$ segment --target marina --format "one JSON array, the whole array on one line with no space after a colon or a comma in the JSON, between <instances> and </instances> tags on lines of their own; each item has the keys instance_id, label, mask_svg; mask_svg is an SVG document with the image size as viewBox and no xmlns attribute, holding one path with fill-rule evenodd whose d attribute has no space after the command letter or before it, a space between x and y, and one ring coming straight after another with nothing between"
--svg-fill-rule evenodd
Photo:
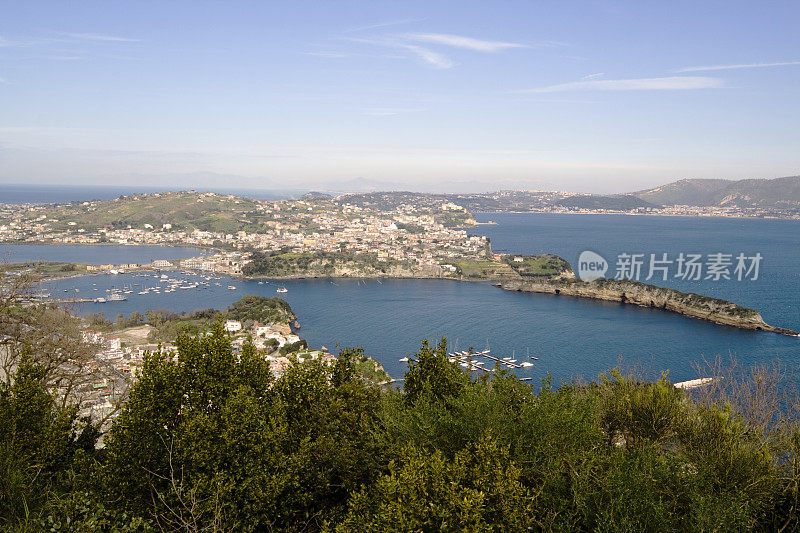
<instances>
[{"instance_id":1,"label":"marina","mask_svg":"<svg viewBox=\"0 0 800 533\"><path fill-rule=\"evenodd\" d=\"M491 350L487 349L480 352L467 351L453 352L448 353L448 359L450 363L455 363L471 372L475 372L480 371L486 373L491 373L491 370L487 369L485 361L475 360L477 358L484 358L495 363L499 367L504 367L510 369L519 369L532 367L533 363L526 361L518 364L517 360L510 357L501 358L489 355ZM408 356L400 359L399 361L405 363L417 361L413 356ZM530 358L538 360L535 356Z\"/></svg>"}]
</instances>

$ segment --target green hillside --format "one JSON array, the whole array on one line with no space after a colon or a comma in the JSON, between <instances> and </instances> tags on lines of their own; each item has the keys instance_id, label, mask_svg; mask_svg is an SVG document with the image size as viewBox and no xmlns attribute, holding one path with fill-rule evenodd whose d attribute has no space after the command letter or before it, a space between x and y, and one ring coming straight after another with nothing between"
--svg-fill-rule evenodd
<instances>
[{"instance_id":1,"label":"green hillside","mask_svg":"<svg viewBox=\"0 0 800 533\"><path fill-rule=\"evenodd\" d=\"M641 208L656 207L649 202L632 195L611 195L607 196L599 195L574 195L558 200L555 204L563 207L585 209L627 210Z\"/></svg>"},{"instance_id":2,"label":"green hillside","mask_svg":"<svg viewBox=\"0 0 800 533\"><path fill-rule=\"evenodd\" d=\"M91 232L106 227L117 229L130 227L143 229L146 223L158 229L165 224L171 224L174 229L196 229L219 232L234 232L240 230L254 230L260 227L265 220L263 215L257 209L259 202L250 199L212 193L199 193L192 191L181 191L141 195L125 196L109 201L74 203L54 207L47 215L54 229L66 229L72 227L79 227Z\"/></svg>"},{"instance_id":3,"label":"green hillside","mask_svg":"<svg viewBox=\"0 0 800 533\"><path fill-rule=\"evenodd\" d=\"M747 179L738 181L715 179L684 179L652 189L633 193L637 197L650 203L668 205L721 206L789 208L794 209L800 207L800 175L773 179Z\"/></svg>"}]
</instances>

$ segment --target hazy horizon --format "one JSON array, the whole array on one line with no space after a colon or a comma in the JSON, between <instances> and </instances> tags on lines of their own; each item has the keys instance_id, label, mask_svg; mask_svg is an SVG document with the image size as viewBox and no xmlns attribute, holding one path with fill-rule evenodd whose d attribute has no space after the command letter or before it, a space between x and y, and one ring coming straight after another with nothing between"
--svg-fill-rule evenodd
<instances>
[{"instance_id":1,"label":"hazy horizon","mask_svg":"<svg viewBox=\"0 0 800 533\"><path fill-rule=\"evenodd\" d=\"M800 36L795 30L800 4L785 1L764 6L747 2L673 2L666 4L612 1L549 4L448 2L365 3L143 2L123 5L89 1L76 4L33 2L5 5L0 31L0 183L142 186L146 187L345 190L384 189L430 192L479 192L503 189L559 190L584 193L618 193L647 189L685 178L773 178L800 174L798 86L800 82Z\"/></svg>"},{"instance_id":2,"label":"hazy horizon","mask_svg":"<svg viewBox=\"0 0 800 533\"><path fill-rule=\"evenodd\" d=\"M628 194L656 188L668 183L661 183L655 186L637 190L607 191L603 192L574 190L553 187L527 188L518 188L482 187L476 185L459 188L451 188L446 184L434 184L428 187L416 186L394 186L390 184L357 179L338 184L335 188L319 187L238 187L234 184L226 185L227 181L213 185L197 185L198 181L192 181L184 186L173 184L148 185L120 183L111 185L105 184L84 184L0 182L0 194L5 189L18 188L26 199L28 192L39 189L50 189L54 191L65 189L89 192L93 190L107 192L102 198L109 198L124 194L143 194L192 190L244 196L260 199L273 199L295 197L311 192L338 194L380 192L407 192L437 194L477 194L516 190L559 192L570 194ZM796 176L779 176L774 178L754 178L757 179L776 179ZM74 199L88 199L76 195ZM725 180L733 182L738 180ZM108 195L116 191L114 195Z\"/></svg>"}]
</instances>

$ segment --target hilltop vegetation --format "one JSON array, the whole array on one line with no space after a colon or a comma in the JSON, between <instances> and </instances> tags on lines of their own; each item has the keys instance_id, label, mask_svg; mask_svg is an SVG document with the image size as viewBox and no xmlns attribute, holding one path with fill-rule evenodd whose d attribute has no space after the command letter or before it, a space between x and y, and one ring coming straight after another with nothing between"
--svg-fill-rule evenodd
<instances>
[{"instance_id":1,"label":"hilltop vegetation","mask_svg":"<svg viewBox=\"0 0 800 533\"><path fill-rule=\"evenodd\" d=\"M247 323L259 322L266 325L277 325L284 326L297 318L288 303L279 297L268 298L256 295L246 295L223 310L209 309L198 309L189 313L176 313L166 310L149 310L144 313L134 312L127 317L120 314L113 323L99 313L85 313L83 318L92 328L107 332L145 325L150 325L153 329L149 335L150 342L172 342L182 334L197 335L208 331L216 324L225 320L235 320Z\"/></svg>"},{"instance_id":2,"label":"hilltop vegetation","mask_svg":"<svg viewBox=\"0 0 800 533\"><path fill-rule=\"evenodd\" d=\"M76 202L51 208L47 215L54 230L65 230L71 227L79 227L89 231L95 231L107 227L117 229L130 227L141 229L147 224L157 229L169 223L175 229L197 229L217 232L256 231L264 221L264 216L257 211L258 202L250 199L212 193L198 193L191 191L181 191L125 196L113 200L89 202Z\"/></svg>"},{"instance_id":3,"label":"hilltop vegetation","mask_svg":"<svg viewBox=\"0 0 800 533\"><path fill-rule=\"evenodd\" d=\"M639 198L648 202L666 205L761 207L797 210L800 206L800 175L773 179L747 179L738 181L717 179L684 179L652 189L633 193Z\"/></svg>"},{"instance_id":4,"label":"hilltop vegetation","mask_svg":"<svg viewBox=\"0 0 800 533\"><path fill-rule=\"evenodd\" d=\"M535 256L515 255L511 255L505 256L505 262L519 275L523 277L527 277L548 278L565 274L572 274L572 269L569 263L561 257L550 254L544 254Z\"/></svg>"},{"instance_id":5,"label":"hilltop vegetation","mask_svg":"<svg viewBox=\"0 0 800 533\"><path fill-rule=\"evenodd\" d=\"M37 279L61 277L87 273L86 264L81 264L62 262L35 261L33 262L9 263L0 262L0 276L6 274L31 276Z\"/></svg>"},{"instance_id":6,"label":"hilltop vegetation","mask_svg":"<svg viewBox=\"0 0 800 533\"><path fill-rule=\"evenodd\" d=\"M437 223L450 228L456 228L474 225L475 221L473 216L460 202L452 202L454 195L433 194L402 191L380 192L349 194L342 195L333 200L338 204L347 204L357 206L361 208L383 212L390 212L395 211L402 206L410 205L432 215ZM446 204L452 204L447 208L442 208Z\"/></svg>"},{"instance_id":7,"label":"hilltop vegetation","mask_svg":"<svg viewBox=\"0 0 800 533\"><path fill-rule=\"evenodd\" d=\"M590 384L568 383L555 389L548 380L534 388L502 370L474 380L448 359L445 341L434 347L425 343L410 364L402 390L382 390L358 371L364 352L344 349L332 366L316 361L294 365L275 380L267 363L246 345L237 358L219 327L212 336L178 338L178 358L150 355L124 409L106 436L104 450L94 448L98 433L76 420L73 408L62 408L40 383L41 372L34 360L22 365L0 389L0 467L0 525L10 531L376 531L698 531L797 530L800 477L800 431L796 423L797 396L781 396L783 371L762 370L725 382L739 385L730 390L717 387L693 396L671 385L665 376L653 383L614 370Z\"/></svg>"},{"instance_id":8,"label":"hilltop vegetation","mask_svg":"<svg viewBox=\"0 0 800 533\"><path fill-rule=\"evenodd\" d=\"M289 304L284 300L278 297L268 298L256 295L247 295L230 305L224 318L234 320L259 322L263 324L284 324L296 318Z\"/></svg>"},{"instance_id":9,"label":"hilltop vegetation","mask_svg":"<svg viewBox=\"0 0 800 533\"><path fill-rule=\"evenodd\" d=\"M405 199L422 210L421 214L430 214L438 222L448 227L457 227L474 224L472 215L456 206L449 210L442 209L441 202L424 200L426 195L398 196L389 192L373 201L357 196L344 196L338 199L319 194L308 194L303 197L302 205L294 205L289 202L277 201L284 213L276 218L270 203L243 197L213 193L201 193L193 191L178 191L121 196L113 200L77 202L54 205L44 209L36 209L35 216L39 222L48 222L50 231L61 231L82 229L86 232L95 232L101 229L160 229L167 223L174 230L197 230L233 234L241 231L252 233L264 232L274 227L275 223L286 222L286 216L295 213L319 213L340 208L338 204L348 203L379 212L390 212ZM313 224L306 229L314 230Z\"/></svg>"},{"instance_id":10,"label":"hilltop vegetation","mask_svg":"<svg viewBox=\"0 0 800 533\"><path fill-rule=\"evenodd\" d=\"M601 195L575 195L566 197L555 202L555 205L571 208L592 209L598 209L624 211L640 208L652 208L656 206L635 196L631 195L620 194L607 196Z\"/></svg>"},{"instance_id":11,"label":"hilltop vegetation","mask_svg":"<svg viewBox=\"0 0 800 533\"><path fill-rule=\"evenodd\" d=\"M524 212L557 208L620 211L643 209L653 209L673 205L775 209L775 216L796 214L800 209L800 175L773 179L747 179L738 181L719 179L685 179L647 190L624 194L579 194L551 191L504 191L464 194L434 194L406 192L380 192L344 195L341 199L354 204L392 210L403 204L434 206L449 203L461 206L468 212Z\"/></svg>"},{"instance_id":12,"label":"hilltop vegetation","mask_svg":"<svg viewBox=\"0 0 800 533\"><path fill-rule=\"evenodd\" d=\"M364 277L388 275L393 268L413 269L413 265L407 261L387 260L379 261L377 254L355 254L343 252L270 253L266 252L252 252L251 261L243 269L243 274L248 276L271 277L275 278L288 277L335 277L339 276L356 277Z\"/></svg>"}]
</instances>

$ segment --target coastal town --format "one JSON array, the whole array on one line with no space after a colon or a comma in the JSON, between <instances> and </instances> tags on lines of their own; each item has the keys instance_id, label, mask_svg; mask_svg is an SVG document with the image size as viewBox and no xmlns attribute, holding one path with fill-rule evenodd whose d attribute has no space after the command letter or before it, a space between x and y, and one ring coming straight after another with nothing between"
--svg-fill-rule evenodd
<instances>
[{"instance_id":1,"label":"coastal town","mask_svg":"<svg viewBox=\"0 0 800 533\"><path fill-rule=\"evenodd\" d=\"M440 195L398 192L347 194L336 197L313 193L300 198L265 201L207 192L183 191L119 197L113 200L75 202L63 204L0 204L0 242L32 244L137 245L164 245L194 247L205 252L184 260L157 260L151 263L77 264L59 275L105 272L116 273L144 269L182 269L230 276L255 275L286 277L333 275L420 277L463 277L468 265L489 261L500 263L504 258L492 252L488 238L469 234L468 229L477 224L472 212L479 210L524 211L542 213L607 214L772 218L775 210L729 206L644 206L616 199L612 205L591 204L592 195L569 195L563 192L507 191L480 194ZM281 268L252 265L254 256L281 258ZM327 262L327 268L315 268L321 257ZM349 261L359 268L336 268ZM304 263L287 268L286 263ZM782 218L795 216L787 211Z\"/></svg>"},{"instance_id":2,"label":"coastal town","mask_svg":"<svg viewBox=\"0 0 800 533\"><path fill-rule=\"evenodd\" d=\"M174 245L211 249L219 252L185 260L179 264L169 263L148 265L157 268L179 267L233 275L240 274L252 251L292 254L317 253L373 254L378 262L398 261L418 265L438 266L457 259L485 257L489 248L485 237L469 235L466 230L444 225L441 219L460 220L466 227L476 223L471 215L458 205L445 203L433 209L421 209L412 205L403 205L389 213L346 203L316 202L301 200L282 200L272 202L254 202L254 213L249 216L259 219L257 226L243 216L232 222L231 227L245 226L235 231L215 231L201 220L194 220L191 224L168 222L157 225L147 222L128 224L106 224L100 227L70 220L65 221L53 214L60 208L52 206L32 205L4 206L0 211L0 242L14 243L152 245ZM212 193L186 193L183 202L209 203L223 196ZM88 266L90 270L131 270L142 264ZM87 214L110 202L83 202L78 209Z\"/></svg>"}]
</instances>

